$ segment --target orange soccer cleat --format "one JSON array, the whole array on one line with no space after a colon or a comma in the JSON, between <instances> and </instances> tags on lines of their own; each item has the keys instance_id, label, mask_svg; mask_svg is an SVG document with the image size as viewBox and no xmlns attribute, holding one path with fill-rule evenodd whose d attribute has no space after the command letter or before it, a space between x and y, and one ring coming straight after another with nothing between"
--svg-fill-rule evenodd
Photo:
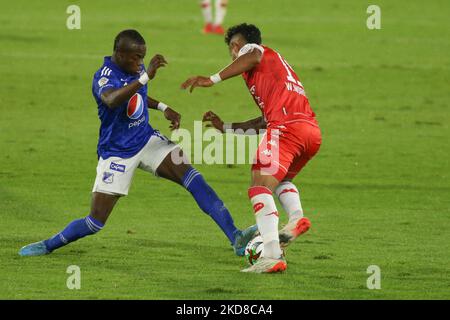
<instances>
[{"instance_id":1,"label":"orange soccer cleat","mask_svg":"<svg viewBox=\"0 0 450 320\"><path fill-rule=\"evenodd\" d=\"M223 27L221 26L223 25L217 25L213 27L213 33L220 35L224 35L225 33L225 31Z\"/></svg>"},{"instance_id":2,"label":"orange soccer cleat","mask_svg":"<svg viewBox=\"0 0 450 320\"><path fill-rule=\"evenodd\" d=\"M210 33L214 33L214 27L212 23L209 23L205 24L205 25L202 31L202 32L206 34Z\"/></svg>"},{"instance_id":3,"label":"orange soccer cleat","mask_svg":"<svg viewBox=\"0 0 450 320\"><path fill-rule=\"evenodd\" d=\"M279 233L280 246L283 248L288 246L291 243L299 236L307 232L311 226L311 223L309 219L305 217L289 222Z\"/></svg>"},{"instance_id":4,"label":"orange soccer cleat","mask_svg":"<svg viewBox=\"0 0 450 320\"><path fill-rule=\"evenodd\" d=\"M245 269L241 270L241 272L250 273L276 273L285 271L287 268L287 264L284 258L282 256L278 259L268 258L264 257L260 257L255 264Z\"/></svg>"}]
</instances>

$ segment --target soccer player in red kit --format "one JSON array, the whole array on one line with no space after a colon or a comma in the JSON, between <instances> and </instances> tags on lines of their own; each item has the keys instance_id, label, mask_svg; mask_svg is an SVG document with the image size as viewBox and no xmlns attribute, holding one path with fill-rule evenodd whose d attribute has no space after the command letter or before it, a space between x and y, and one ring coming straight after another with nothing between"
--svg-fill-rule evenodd
<instances>
[{"instance_id":1,"label":"soccer player in red kit","mask_svg":"<svg viewBox=\"0 0 450 320\"><path fill-rule=\"evenodd\" d=\"M254 210L259 231L264 241L264 257L259 258L255 264L241 271L244 272L267 273L284 271L287 267L281 248L286 246L310 228L310 222L303 214L298 190L291 181L318 151L321 144L321 133L314 113L311 109L302 84L292 68L280 54L272 49L261 44L261 33L256 26L244 23L230 28L225 37L233 62L218 73L210 77L197 76L189 78L181 86L185 89L189 87L191 92L196 87L210 87L223 80L242 74L250 92L261 111L263 116L245 122L235 123L225 123L212 111L205 113L203 120L208 121L217 129L223 132L230 130L267 129L258 149L252 169L252 179L248 194ZM288 224L279 232L278 227L279 216L272 193L278 197L289 218Z\"/></svg>"}]
</instances>

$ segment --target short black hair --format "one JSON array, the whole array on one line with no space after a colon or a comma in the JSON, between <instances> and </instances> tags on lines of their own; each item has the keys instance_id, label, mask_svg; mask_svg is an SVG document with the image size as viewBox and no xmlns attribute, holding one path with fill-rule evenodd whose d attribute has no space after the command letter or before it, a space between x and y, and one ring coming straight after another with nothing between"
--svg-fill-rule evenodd
<instances>
[{"instance_id":1,"label":"short black hair","mask_svg":"<svg viewBox=\"0 0 450 320\"><path fill-rule=\"evenodd\" d=\"M129 29L121 31L116 37L115 36L113 49L115 52L118 48L119 42L122 40L128 40L130 45L133 44L141 45L145 45L145 41L144 39L138 31L133 29Z\"/></svg>"},{"instance_id":2,"label":"short black hair","mask_svg":"<svg viewBox=\"0 0 450 320\"><path fill-rule=\"evenodd\" d=\"M228 29L225 37L225 41L228 46L233 36L237 34L241 34L246 40L249 43L254 43L260 45L262 41L261 37L261 33L259 29L254 25L253 24L241 23L243 24L236 25Z\"/></svg>"}]
</instances>

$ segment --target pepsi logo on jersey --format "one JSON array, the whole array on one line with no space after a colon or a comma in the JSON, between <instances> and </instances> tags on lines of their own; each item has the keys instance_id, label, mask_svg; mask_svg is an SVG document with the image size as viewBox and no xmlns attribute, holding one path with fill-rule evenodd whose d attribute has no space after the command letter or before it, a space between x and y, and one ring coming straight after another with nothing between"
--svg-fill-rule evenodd
<instances>
[{"instance_id":1,"label":"pepsi logo on jersey","mask_svg":"<svg viewBox=\"0 0 450 320\"><path fill-rule=\"evenodd\" d=\"M139 93L135 93L129 100L127 107L127 115L129 118L134 120L139 118L142 114L144 110L144 102L141 95Z\"/></svg>"}]
</instances>

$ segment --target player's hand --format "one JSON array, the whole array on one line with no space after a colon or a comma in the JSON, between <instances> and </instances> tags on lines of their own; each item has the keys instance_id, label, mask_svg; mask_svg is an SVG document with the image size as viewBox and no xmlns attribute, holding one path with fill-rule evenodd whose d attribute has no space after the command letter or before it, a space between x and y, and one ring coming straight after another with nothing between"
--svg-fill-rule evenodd
<instances>
[{"instance_id":1,"label":"player's hand","mask_svg":"<svg viewBox=\"0 0 450 320\"><path fill-rule=\"evenodd\" d=\"M189 86L191 94L193 90L196 87L210 87L214 85L214 84L209 77L200 76L196 76L190 78L181 84L181 88L186 90Z\"/></svg>"},{"instance_id":2,"label":"player's hand","mask_svg":"<svg viewBox=\"0 0 450 320\"><path fill-rule=\"evenodd\" d=\"M169 107L164 111L164 114L165 118L171 122L171 125L169 126L170 130L174 130L179 128L180 126L181 119L181 115Z\"/></svg>"},{"instance_id":3,"label":"player's hand","mask_svg":"<svg viewBox=\"0 0 450 320\"><path fill-rule=\"evenodd\" d=\"M220 132L224 133L224 123L219 116L217 116L214 112L210 111L207 111L203 116L202 122L210 121L211 123L206 125L206 127L213 127L220 131Z\"/></svg>"},{"instance_id":4,"label":"player's hand","mask_svg":"<svg viewBox=\"0 0 450 320\"><path fill-rule=\"evenodd\" d=\"M151 60L149 63L147 70L147 73L149 77L149 79L153 79L155 76L157 69L161 68L159 67L164 67L167 63L167 62L163 56L159 54L156 54Z\"/></svg>"}]
</instances>

